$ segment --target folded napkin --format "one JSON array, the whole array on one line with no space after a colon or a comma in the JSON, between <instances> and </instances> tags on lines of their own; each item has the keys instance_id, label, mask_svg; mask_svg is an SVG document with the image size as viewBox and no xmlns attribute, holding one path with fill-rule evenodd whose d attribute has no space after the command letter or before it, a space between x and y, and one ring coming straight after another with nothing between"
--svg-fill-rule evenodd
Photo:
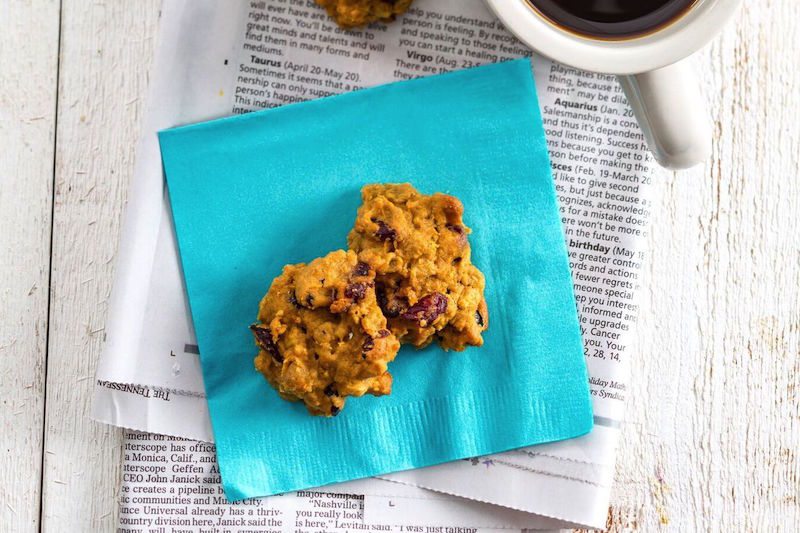
<instances>
[{"instance_id":1,"label":"folded napkin","mask_svg":"<svg viewBox=\"0 0 800 533\"><path fill-rule=\"evenodd\" d=\"M231 501L418 467L578 436L591 430L592 418L582 346L565 246L529 60L521 60L410 81L165 131L159 136L184 274L197 337L224 489ZM404 347L389 368L395 379L392 396L351 398L338 418L311 417L302 404L283 401L252 365L257 351L248 327L256 318L259 301L286 263L306 262L345 245L360 201L359 189L368 182L411 182L424 193L447 192L463 200L474 261L485 274L490 323L483 347L448 353L433 345L423 350Z\"/></svg>"}]
</instances>

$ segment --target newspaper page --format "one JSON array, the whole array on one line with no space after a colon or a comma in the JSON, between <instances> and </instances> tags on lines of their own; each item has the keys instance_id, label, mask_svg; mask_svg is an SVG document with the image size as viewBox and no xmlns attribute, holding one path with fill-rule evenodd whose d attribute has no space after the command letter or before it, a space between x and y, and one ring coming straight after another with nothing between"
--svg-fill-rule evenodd
<instances>
[{"instance_id":1,"label":"newspaper page","mask_svg":"<svg viewBox=\"0 0 800 533\"><path fill-rule=\"evenodd\" d=\"M551 519L534 517L530 514L444 495L438 495L409 486L385 482L387 492L382 492L378 486L357 481L340 484L330 488L305 490L269 497L229 503L224 496L213 444L155 434L126 431L123 446L122 483L118 497L119 507L118 532L232 532L303 533L369 531L432 533L484 533L528 529L556 529L564 524ZM415 525L398 525L390 513L387 520L365 520L366 499L380 501L372 507L400 508L415 515Z\"/></svg>"},{"instance_id":2,"label":"newspaper page","mask_svg":"<svg viewBox=\"0 0 800 533\"><path fill-rule=\"evenodd\" d=\"M166 199L155 131L167 127L359 89L363 87L519 57L530 52L501 26L480 0L419 0L396 22L353 31L340 30L311 0L270 0L229 2L168 0L163 4L159 50L121 243L107 326L107 344L97 372L95 418L130 428L212 441L201 375ZM613 78L577 71L534 56L534 72L548 140L574 280L594 404L596 430L581 439L386 476L395 481L589 526L601 526L605 520L618 426L623 417L628 361L626 350L637 312L636 295L649 213L649 182L653 163L622 92ZM395 520L411 522L409 514L395 513ZM367 506L366 520L379 506Z\"/></svg>"}]
</instances>

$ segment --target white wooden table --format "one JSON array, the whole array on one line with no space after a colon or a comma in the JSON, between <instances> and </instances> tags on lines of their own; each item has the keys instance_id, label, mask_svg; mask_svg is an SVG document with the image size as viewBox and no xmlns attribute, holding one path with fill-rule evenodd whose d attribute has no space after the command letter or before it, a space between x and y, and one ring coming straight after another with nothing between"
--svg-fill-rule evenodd
<instances>
[{"instance_id":1,"label":"white wooden table","mask_svg":"<svg viewBox=\"0 0 800 533\"><path fill-rule=\"evenodd\" d=\"M749 0L730 29L697 58L716 128L713 159L704 167L678 174L662 173L650 245L652 250L643 301L633 382L609 520L611 530L738 531L800 531L800 65L800 3L796 0ZM120 480L121 431L89 421L92 380L101 343L120 225L153 53L159 12L159 0L0 0L0 399L0 531L105 531L115 528L117 488Z\"/></svg>"}]
</instances>

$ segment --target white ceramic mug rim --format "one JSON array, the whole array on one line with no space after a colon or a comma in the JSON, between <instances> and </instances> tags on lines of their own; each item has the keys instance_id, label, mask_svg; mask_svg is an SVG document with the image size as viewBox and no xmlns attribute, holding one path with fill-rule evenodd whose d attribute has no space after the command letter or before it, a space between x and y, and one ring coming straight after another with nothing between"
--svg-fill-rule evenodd
<instances>
[{"instance_id":1,"label":"white ceramic mug rim","mask_svg":"<svg viewBox=\"0 0 800 533\"><path fill-rule=\"evenodd\" d=\"M735 12L742 0L700 0L684 15L666 27L648 35L630 39L611 41L597 40L579 36L557 27L535 12L526 0L485 0L505 26L522 41L539 53L557 61L580 69L612 74L636 74L653 70L672 64L692 54L712 39Z\"/></svg>"}]
</instances>

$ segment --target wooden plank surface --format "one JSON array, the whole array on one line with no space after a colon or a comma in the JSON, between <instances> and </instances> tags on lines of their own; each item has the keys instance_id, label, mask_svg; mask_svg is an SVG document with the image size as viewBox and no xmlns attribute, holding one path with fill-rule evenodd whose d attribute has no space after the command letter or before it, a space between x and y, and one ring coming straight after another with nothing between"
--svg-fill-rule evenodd
<instances>
[{"instance_id":1,"label":"wooden plank surface","mask_svg":"<svg viewBox=\"0 0 800 533\"><path fill-rule=\"evenodd\" d=\"M59 4L52 1L0 2L0 281L0 452L0 514L3 518L0 530L26 532L38 530L39 518L45 378L52 197L52 177L56 103L59 22Z\"/></svg>"},{"instance_id":2,"label":"wooden plank surface","mask_svg":"<svg viewBox=\"0 0 800 533\"><path fill-rule=\"evenodd\" d=\"M133 161L147 81L147 74L154 52L159 0L108 3L80 0L62 0L61 52L54 202L51 320L47 382L46 428L42 520L45 531L112 531L116 525L118 483L120 479L121 431L89 420L95 367L103 337L103 329L122 212Z\"/></svg>"},{"instance_id":3,"label":"wooden plank surface","mask_svg":"<svg viewBox=\"0 0 800 533\"><path fill-rule=\"evenodd\" d=\"M732 27L697 59L715 125L714 158L705 168L660 177L650 242L652 253L646 281L628 409L609 521L611 531L781 531L796 531L800 522L800 259L798 210L800 206L800 70L795 65L800 34L800 4L794 0L748 1ZM116 520L116 492L119 480L119 431L88 421L92 373L99 351L122 209L156 35L158 0L135 3L64 0L58 123L44 481L43 523L45 529L69 531L112 530ZM38 463L34 452L41 436L43 361L47 297L29 288L46 286L49 219L48 158L52 166L53 93L46 92L47 80L55 80L55 54L39 33L56 42L58 25L45 16L57 12L57 4L34 2L9 19L5 1L0 9L0 141L17 149L1 152L0 241L3 299L15 318L0 320L0 388L15 408L2 410L2 444L22 452L23 461L4 463L0 474L1 506L9 502L16 514L2 510L22 532L35 527ZM8 186L7 169L26 180L26 187ZM31 79L25 83L8 82L8 72ZM8 43L27 54L9 53Z\"/></svg>"},{"instance_id":4,"label":"wooden plank surface","mask_svg":"<svg viewBox=\"0 0 800 533\"><path fill-rule=\"evenodd\" d=\"M800 531L800 204L800 72L798 68L800 33L800 3L793 0L747 2L735 24L697 60L715 123L714 159L705 168L663 177L660 186L662 198L654 212L650 262L643 302L626 427L618 463L612 517L613 530L673 531Z\"/></svg>"}]
</instances>

